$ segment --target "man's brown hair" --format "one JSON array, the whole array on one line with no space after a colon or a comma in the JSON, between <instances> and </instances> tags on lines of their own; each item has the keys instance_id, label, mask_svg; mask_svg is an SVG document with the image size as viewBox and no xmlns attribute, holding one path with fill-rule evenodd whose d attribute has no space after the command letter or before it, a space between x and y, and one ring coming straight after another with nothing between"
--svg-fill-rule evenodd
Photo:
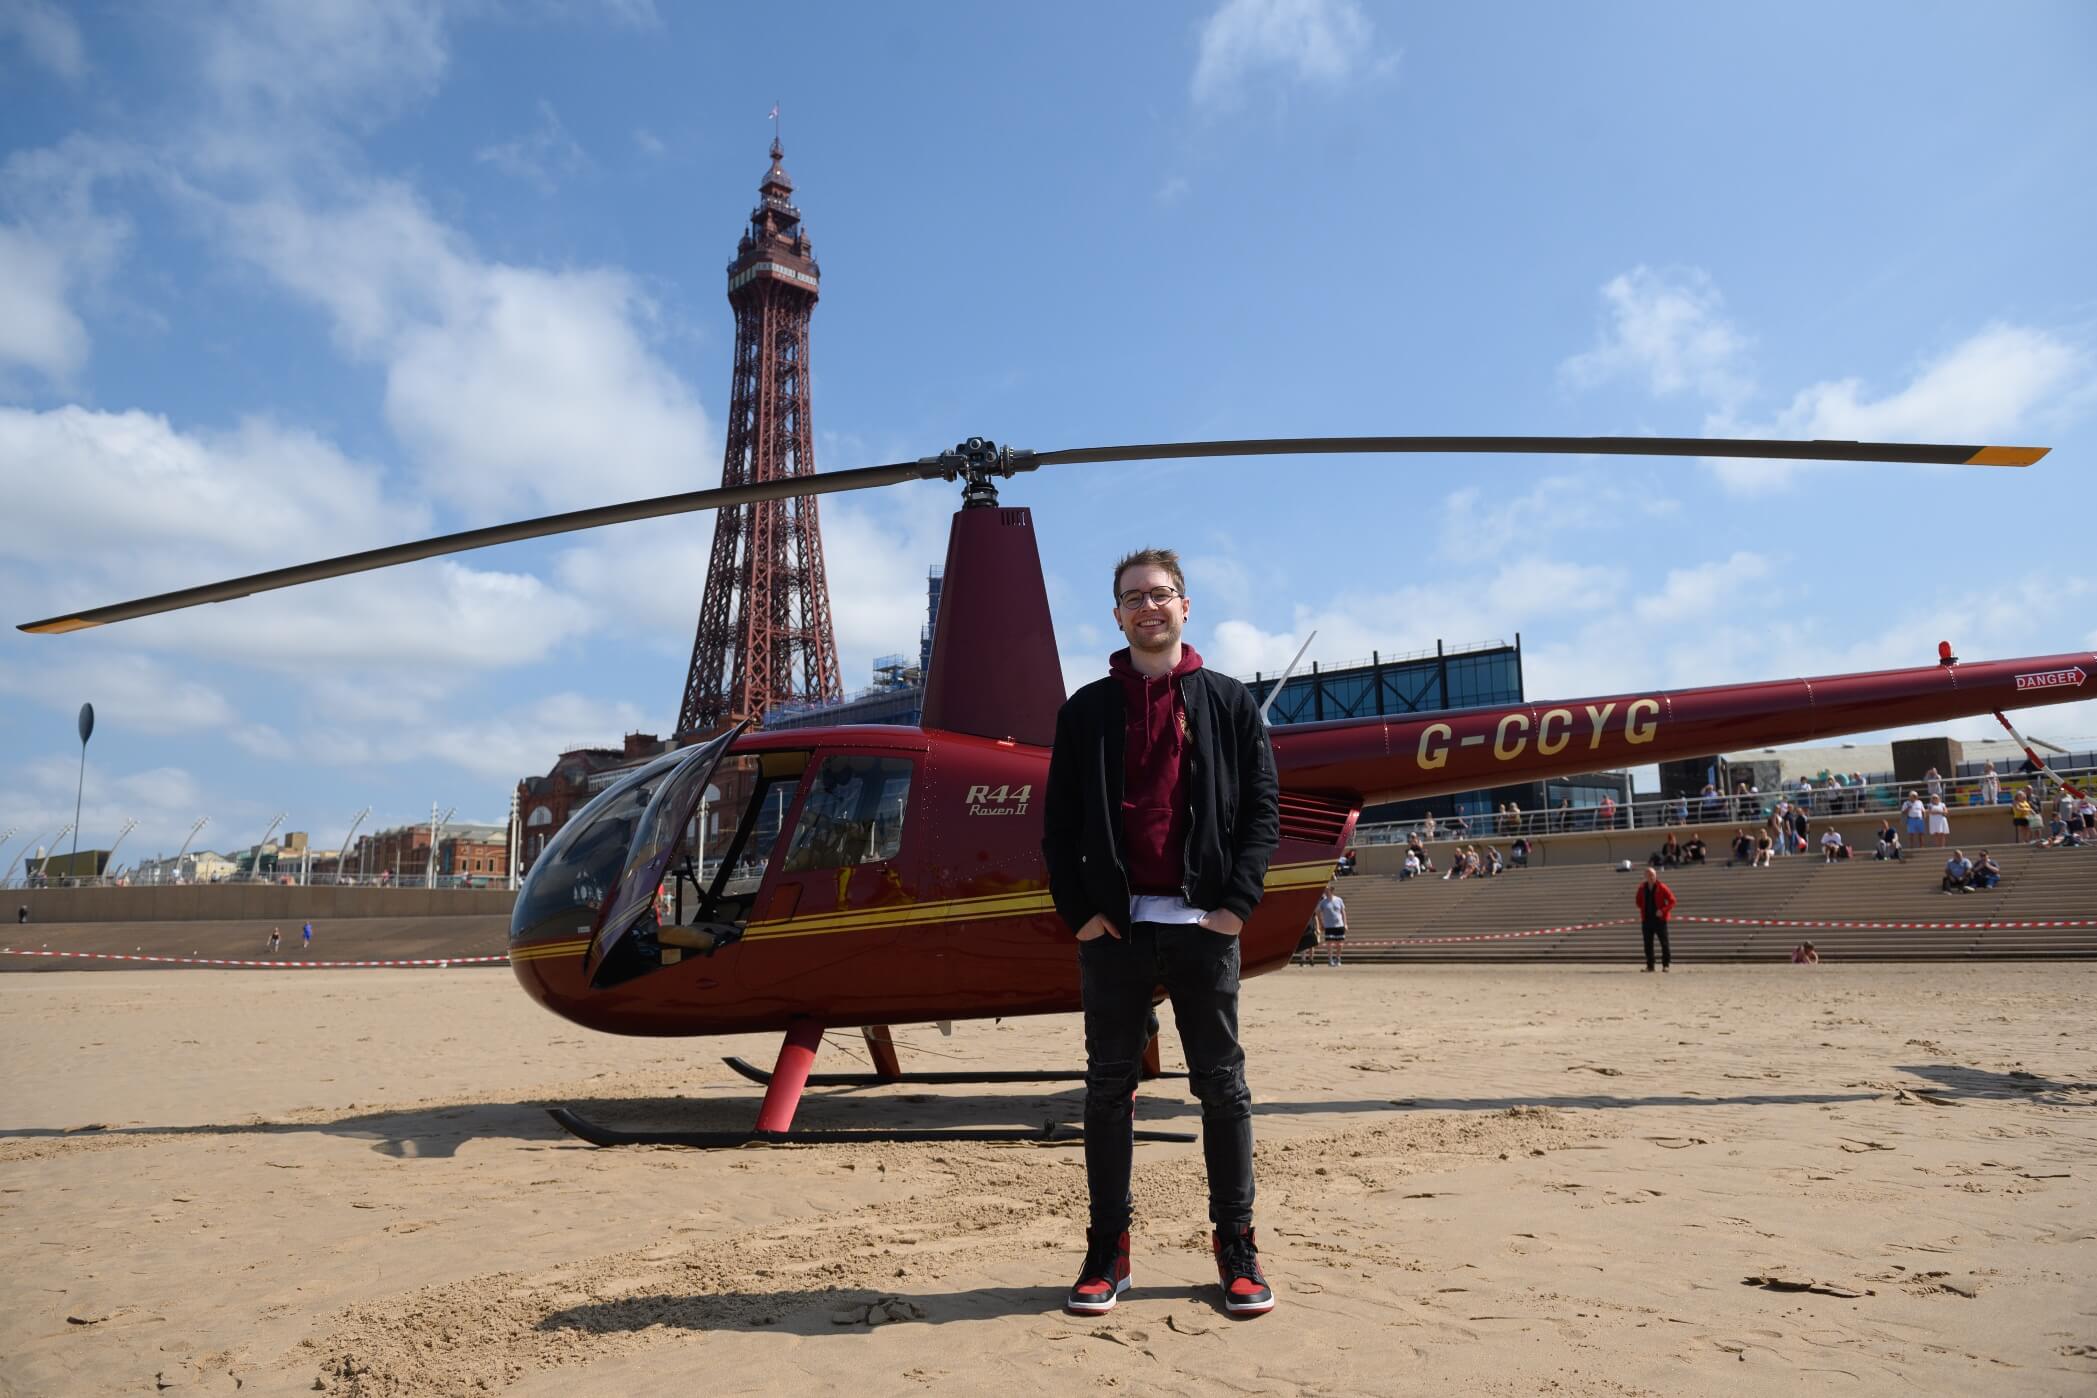
<instances>
[{"instance_id":1,"label":"man's brown hair","mask_svg":"<svg viewBox=\"0 0 2097 1398\"><path fill-rule=\"evenodd\" d=\"M1120 580L1125 571L1132 567L1145 566L1159 567L1169 574L1176 589L1185 594L1185 580L1177 553L1172 549L1146 548L1131 552L1116 565L1113 576L1114 596L1118 606L1120 598Z\"/></svg>"}]
</instances>

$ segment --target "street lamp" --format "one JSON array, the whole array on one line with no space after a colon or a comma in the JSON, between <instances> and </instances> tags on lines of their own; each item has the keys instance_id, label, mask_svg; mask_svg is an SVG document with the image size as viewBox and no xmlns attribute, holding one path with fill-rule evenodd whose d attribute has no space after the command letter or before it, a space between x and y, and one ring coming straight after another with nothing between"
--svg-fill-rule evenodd
<instances>
[{"instance_id":1,"label":"street lamp","mask_svg":"<svg viewBox=\"0 0 2097 1398\"><path fill-rule=\"evenodd\" d=\"M20 858L19 854L10 861L5 874L0 876L0 888L5 888L11 879L15 864ZM18 833L19 827L10 826L4 834L0 834L0 847Z\"/></svg>"},{"instance_id":2,"label":"street lamp","mask_svg":"<svg viewBox=\"0 0 2097 1398\"><path fill-rule=\"evenodd\" d=\"M127 818L112 844L106 858L103 868L104 877L115 870L114 855L117 847L126 836L139 825L135 818Z\"/></svg>"},{"instance_id":3,"label":"street lamp","mask_svg":"<svg viewBox=\"0 0 2097 1398\"><path fill-rule=\"evenodd\" d=\"M208 822L208 816L200 816L191 826L170 867L177 881L181 880L181 863L197 834Z\"/></svg>"},{"instance_id":4,"label":"street lamp","mask_svg":"<svg viewBox=\"0 0 2097 1398\"><path fill-rule=\"evenodd\" d=\"M254 847L254 856L250 873L250 881L259 881L261 877L261 864L264 848L277 828L287 819L287 813L279 812L273 817L261 838Z\"/></svg>"},{"instance_id":5,"label":"street lamp","mask_svg":"<svg viewBox=\"0 0 2097 1398\"><path fill-rule=\"evenodd\" d=\"M360 810L354 818L339 850L337 864L335 881L338 886L344 882L344 872L349 851L357 829L371 813L371 808L367 806Z\"/></svg>"},{"instance_id":6,"label":"street lamp","mask_svg":"<svg viewBox=\"0 0 2097 1398\"><path fill-rule=\"evenodd\" d=\"M94 727L94 712L91 703L83 703L79 711L77 724L81 745L81 754L79 774L76 784L76 810L73 826L72 854L70 862L74 879L78 879L77 855L78 851L78 829L81 810L81 799L84 788L84 767L87 744Z\"/></svg>"},{"instance_id":7,"label":"street lamp","mask_svg":"<svg viewBox=\"0 0 2097 1398\"><path fill-rule=\"evenodd\" d=\"M75 829L73 823L61 827L51 839L51 848L41 858L38 868L38 874L48 886L48 862L57 842ZM28 877L25 864L25 879Z\"/></svg>"},{"instance_id":8,"label":"street lamp","mask_svg":"<svg viewBox=\"0 0 2097 1398\"><path fill-rule=\"evenodd\" d=\"M456 807L449 808L440 817L437 812L436 802L432 802L432 812L430 850L426 868L426 888L434 889L436 885L436 866L441 829L456 811Z\"/></svg>"}]
</instances>

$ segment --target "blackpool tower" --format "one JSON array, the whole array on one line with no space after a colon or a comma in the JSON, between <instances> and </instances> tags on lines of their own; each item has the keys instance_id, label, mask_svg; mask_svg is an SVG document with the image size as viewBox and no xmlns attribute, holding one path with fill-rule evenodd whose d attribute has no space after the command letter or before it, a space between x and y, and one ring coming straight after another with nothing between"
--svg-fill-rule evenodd
<instances>
[{"instance_id":1,"label":"blackpool tower","mask_svg":"<svg viewBox=\"0 0 2097 1398\"><path fill-rule=\"evenodd\" d=\"M676 732L683 739L743 718L761 718L773 704L841 698L842 688L826 582L816 498L804 496L727 507L717 511L709 571ZM736 334L722 486L809 475L815 472L809 376L809 321L819 294L819 270L782 164L783 148L775 137L757 205L728 268L728 296L735 315Z\"/></svg>"}]
</instances>

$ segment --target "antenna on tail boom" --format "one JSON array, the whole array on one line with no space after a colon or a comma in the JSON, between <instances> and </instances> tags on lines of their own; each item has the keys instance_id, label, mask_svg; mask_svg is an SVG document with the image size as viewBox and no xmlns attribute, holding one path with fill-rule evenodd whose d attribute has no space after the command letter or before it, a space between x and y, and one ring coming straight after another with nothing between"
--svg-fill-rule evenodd
<instances>
[{"instance_id":1,"label":"antenna on tail boom","mask_svg":"<svg viewBox=\"0 0 2097 1398\"><path fill-rule=\"evenodd\" d=\"M1318 632L1312 630L1288 666L1275 683L1259 711L1263 725L1271 725L1269 714L1272 707L1283 687L1294 672Z\"/></svg>"}]
</instances>

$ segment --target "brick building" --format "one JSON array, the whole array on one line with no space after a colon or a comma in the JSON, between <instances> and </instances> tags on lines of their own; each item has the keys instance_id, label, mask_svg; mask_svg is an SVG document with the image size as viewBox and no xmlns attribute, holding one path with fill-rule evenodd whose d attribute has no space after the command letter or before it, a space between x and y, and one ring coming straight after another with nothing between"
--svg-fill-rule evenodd
<instances>
[{"instance_id":1,"label":"brick building","mask_svg":"<svg viewBox=\"0 0 2097 1398\"><path fill-rule=\"evenodd\" d=\"M525 778L518 784L518 805L523 833L518 869L521 875L572 815L627 770L671 750L674 744L653 734L626 734L621 748L580 748L563 752L546 776Z\"/></svg>"},{"instance_id":2,"label":"brick building","mask_svg":"<svg viewBox=\"0 0 2097 1398\"><path fill-rule=\"evenodd\" d=\"M423 886L430 873L430 824L422 823L373 832L359 837L344 861L343 878L359 882L379 882L403 886ZM437 850L436 871L439 883L460 882L492 884L506 880L508 872L507 830L502 826L460 823L443 826ZM314 880L331 883L335 875L334 862L315 859Z\"/></svg>"},{"instance_id":3,"label":"brick building","mask_svg":"<svg viewBox=\"0 0 2097 1398\"><path fill-rule=\"evenodd\" d=\"M481 825L446 826L439 848L439 876L479 885L506 881L508 872L508 832L504 827Z\"/></svg>"}]
</instances>

